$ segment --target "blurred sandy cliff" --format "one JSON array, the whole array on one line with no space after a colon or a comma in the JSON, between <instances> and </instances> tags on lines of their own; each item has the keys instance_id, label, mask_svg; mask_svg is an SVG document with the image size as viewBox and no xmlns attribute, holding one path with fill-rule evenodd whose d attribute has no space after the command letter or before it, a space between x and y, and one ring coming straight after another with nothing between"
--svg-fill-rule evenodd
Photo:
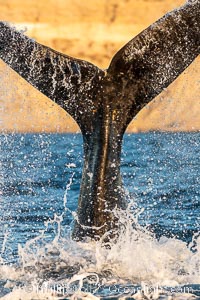
<instances>
[{"instance_id":1,"label":"blurred sandy cliff","mask_svg":"<svg viewBox=\"0 0 200 300\"><path fill-rule=\"evenodd\" d=\"M9 21L18 28L27 28L26 34L39 42L66 54L75 57L87 60L102 68L106 68L114 54L125 44L136 35L167 12L183 4L184 0L89 0L85 1L79 0L29 0L25 1L19 0L0 0L0 20ZM79 128L68 114L27 83L1 61L0 66L0 92L1 110L0 114L1 124L1 131L10 132L76 132ZM149 105L142 110L128 128L129 132L136 132L152 130L181 131L200 131L200 95L199 72L200 61L198 57L184 73Z\"/></svg>"}]
</instances>

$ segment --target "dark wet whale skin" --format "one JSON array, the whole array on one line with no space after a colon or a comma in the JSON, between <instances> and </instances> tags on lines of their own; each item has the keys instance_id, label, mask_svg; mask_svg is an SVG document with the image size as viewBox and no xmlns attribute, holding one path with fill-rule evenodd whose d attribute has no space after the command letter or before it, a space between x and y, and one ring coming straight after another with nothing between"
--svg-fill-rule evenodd
<instances>
[{"instance_id":1,"label":"dark wet whale skin","mask_svg":"<svg viewBox=\"0 0 200 300\"><path fill-rule=\"evenodd\" d=\"M84 148L84 163L78 209L73 235L75 239L81 240L87 237L98 239L105 233L109 231L112 236L118 227L118 219L113 212L113 208L125 209L126 201L120 173L120 160L123 135L132 118L149 102L179 76L178 75L197 57L200 51L200 32L199 28L200 2L195 0L188 2L180 8L171 12L146 29L123 47L113 58L107 71L102 70L92 64L85 61L76 59L57 52L34 41L4 22L0 22L0 58L32 85L62 107L76 120L83 134Z\"/></svg>"}]
</instances>

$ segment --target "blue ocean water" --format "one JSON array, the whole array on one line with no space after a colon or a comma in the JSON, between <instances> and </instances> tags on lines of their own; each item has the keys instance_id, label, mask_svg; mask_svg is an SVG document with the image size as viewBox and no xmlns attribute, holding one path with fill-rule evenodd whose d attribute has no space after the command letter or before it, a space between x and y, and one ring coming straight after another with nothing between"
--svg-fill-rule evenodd
<instances>
[{"instance_id":1,"label":"blue ocean water","mask_svg":"<svg viewBox=\"0 0 200 300\"><path fill-rule=\"evenodd\" d=\"M4 264L15 264L18 259L18 245L24 245L30 240L38 236L45 227L46 221L62 214L64 207L64 197L67 196L67 210L63 217L62 226L70 226L73 219L71 211L76 211L80 185L83 159L82 138L81 134L6 134L0 136L1 146L1 189L0 212L0 252ZM196 232L196 239L200 230L200 161L199 157L200 149L200 133L171 133L149 132L151 133L128 134L124 136L122 155L121 170L125 187L129 193L129 197L134 200L135 206L142 211L138 218L138 222L153 234L158 239L162 236L173 237L189 243ZM48 233L49 241L55 232L54 228L49 228ZM195 253L195 240L193 250Z\"/></svg>"}]
</instances>

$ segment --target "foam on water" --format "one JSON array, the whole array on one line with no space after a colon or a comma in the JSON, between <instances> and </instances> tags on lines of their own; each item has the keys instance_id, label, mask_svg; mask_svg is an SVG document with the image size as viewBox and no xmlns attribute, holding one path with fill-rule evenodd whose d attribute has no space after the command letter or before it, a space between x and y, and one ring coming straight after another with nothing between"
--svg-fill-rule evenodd
<instances>
[{"instance_id":1,"label":"foam on water","mask_svg":"<svg viewBox=\"0 0 200 300\"><path fill-rule=\"evenodd\" d=\"M46 222L46 229L41 232L39 236L27 242L23 248L20 244L18 250L20 259L17 265L5 265L1 260L0 279L4 284L4 290L2 299L84 299L98 299L104 296L114 296L118 298L129 297L134 294L134 299L171 299L178 286L179 292L175 299L199 299L189 294L193 292L192 288L188 287L181 290L181 286L190 284L190 286L200 284L200 239L197 235L193 237L193 242L188 245L179 239L162 237L158 240L144 228L138 225L137 219L141 211L136 211L134 215L130 208L125 211L115 211L120 217L120 231L117 239L107 242L106 235L102 237L100 241L96 242L87 241L83 242L74 242L71 237L71 227L62 226L63 215L55 215L53 219ZM54 237L49 240L48 231L49 227L54 228ZM163 289L168 286L168 290Z\"/></svg>"}]
</instances>

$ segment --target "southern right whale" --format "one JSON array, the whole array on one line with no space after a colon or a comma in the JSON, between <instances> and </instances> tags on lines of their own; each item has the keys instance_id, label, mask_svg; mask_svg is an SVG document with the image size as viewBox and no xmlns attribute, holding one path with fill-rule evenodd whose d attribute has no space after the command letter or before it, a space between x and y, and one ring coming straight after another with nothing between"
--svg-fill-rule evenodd
<instances>
[{"instance_id":1,"label":"southern right whale","mask_svg":"<svg viewBox=\"0 0 200 300\"><path fill-rule=\"evenodd\" d=\"M37 89L54 101L70 114L77 122L83 135L84 149L84 162L77 215L77 219L74 227L73 236L76 240L81 240L87 237L98 239L107 231L112 236L118 227L118 218L113 212L114 208L125 209L126 201L120 171L120 160L123 135L128 125L134 116L149 102L178 77L181 72L197 57L200 51L200 0L191 0L181 7L167 14L130 41L114 56L107 70L103 71L91 63L64 55L38 43L4 22L0 22L0 58L4 61L21 76Z\"/></svg>"}]
</instances>

